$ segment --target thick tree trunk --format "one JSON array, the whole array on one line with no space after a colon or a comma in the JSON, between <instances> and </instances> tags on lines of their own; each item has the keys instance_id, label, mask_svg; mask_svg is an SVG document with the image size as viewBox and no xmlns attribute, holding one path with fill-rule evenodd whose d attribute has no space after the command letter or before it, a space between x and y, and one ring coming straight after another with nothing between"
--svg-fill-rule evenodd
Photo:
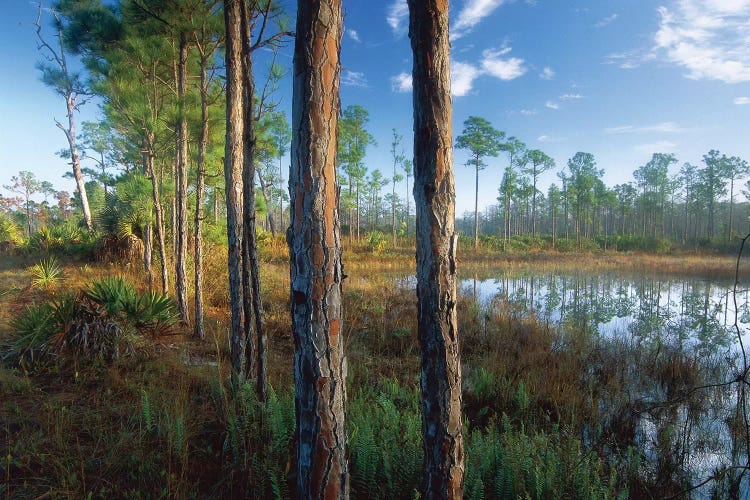
<instances>
[{"instance_id":1,"label":"thick tree trunk","mask_svg":"<svg viewBox=\"0 0 750 500\"><path fill-rule=\"evenodd\" d=\"M456 313L456 262L457 236L454 229L455 209L455 194L452 147L448 12L448 0L408 0L410 15L409 35L413 51L414 155L414 191L417 219L417 268L418 328L421 356L421 376L424 452L424 498L462 498L464 461L461 408L461 375Z\"/></svg>"},{"instance_id":2,"label":"thick tree trunk","mask_svg":"<svg viewBox=\"0 0 750 500\"><path fill-rule=\"evenodd\" d=\"M289 179L290 201L290 225L287 235L290 253L291 312L295 346L295 398L297 421L297 498L349 498L349 488L345 418L346 388L345 384L346 368L342 322L341 285L343 280L336 171L337 127L339 108L340 45L342 30L341 0L322 0L314 2L298 0L294 63L292 161Z\"/></svg>"},{"instance_id":3,"label":"thick tree trunk","mask_svg":"<svg viewBox=\"0 0 750 500\"><path fill-rule=\"evenodd\" d=\"M246 351L245 316L242 273L243 225L243 186L242 175L244 154L243 145L243 77L241 12L243 0L225 0L224 7L226 34L226 51L225 55L226 75L226 110L225 179L227 215L228 262L231 320L231 359L233 384L236 385L245 379Z\"/></svg>"},{"instance_id":4,"label":"thick tree trunk","mask_svg":"<svg viewBox=\"0 0 750 500\"><path fill-rule=\"evenodd\" d=\"M178 112L177 135L178 145L176 169L176 225L174 229L176 233L176 251L175 255L176 287L177 302L180 314L180 318L183 323L189 323L187 293L188 283L186 263L187 253L187 207L188 201L187 196L188 174L187 170L188 142L188 135L185 97L186 99L187 62L188 52L185 32L181 32L179 36L178 87Z\"/></svg>"}]
</instances>

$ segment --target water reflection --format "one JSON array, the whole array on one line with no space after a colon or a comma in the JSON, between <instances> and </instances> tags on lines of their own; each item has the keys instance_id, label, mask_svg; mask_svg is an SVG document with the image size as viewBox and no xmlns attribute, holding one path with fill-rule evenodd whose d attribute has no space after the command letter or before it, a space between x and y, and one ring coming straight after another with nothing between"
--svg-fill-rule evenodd
<instances>
[{"instance_id":1,"label":"water reflection","mask_svg":"<svg viewBox=\"0 0 750 500\"><path fill-rule=\"evenodd\" d=\"M484 309L499 308L516 317L533 317L543 323L605 336L621 336L626 334L633 339L648 345L667 344L708 354L732 345L736 336L734 328L735 316L741 331L747 332L750 321L747 291L743 291L738 298L738 314L736 315L731 295L732 283L693 279L677 279L673 277L634 276L626 277L609 274L549 274L540 275L504 275L498 278L482 279L475 277L461 281L462 294L476 298Z\"/></svg>"},{"instance_id":2,"label":"water reflection","mask_svg":"<svg viewBox=\"0 0 750 500\"><path fill-rule=\"evenodd\" d=\"M584 429L582 438L594 449L606 455L617 456L626 463L636 459L644 486L632 485L631 496L668 496L682 492L714 475L722 477L688 493L693 497L747 497L750 492L742 467L747 464L747 445L739 390L740 384L732 383L742 371L739 364L737 330L743 335L746 345L750 315L747 290L734 297L731 282L659 276L625 276L613 274L504 274L482 280L477 275L461 281L461 293L478 301L483 317L533 318L539 323L556 328L562 336L576 334L594 338L597 355L590 361L584 386L591 387L592 403L598 407L599 421ZM639 458L621 459L630 452ZM617 370L615 377L600 374Z\"/></svg>"}]
</instances>

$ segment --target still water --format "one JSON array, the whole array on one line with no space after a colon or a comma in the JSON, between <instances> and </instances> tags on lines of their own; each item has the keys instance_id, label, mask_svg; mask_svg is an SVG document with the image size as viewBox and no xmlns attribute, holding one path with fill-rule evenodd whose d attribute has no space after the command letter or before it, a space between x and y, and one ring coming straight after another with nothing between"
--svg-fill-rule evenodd
<instances>
[{"instance_id":1,"label":"still water","mask_svg":"<svg viewBox=\"0 0 750 500\"><path fill-rule=\"evenodd\" d=\"M749 291L739 286L734 294L733 280L713 280L705 278L644 275L593 274L589 273L563 274L548 273L544 274L501 274L496 278L482 278L478 276L460 281L461 294L477 299L484 309L501 308L510 315L520 317L534 317L542 323L578 329L605 336L626 336L638 341L674 344L685 348L714 353L723 348L738 347L738 330L747 344L750 322Z\"/></svg>"},{"instance_id":2,"label":"still water","mask_svg":"<svg viewBox=\"0 0 750 500\"><path fill-rule=\"evenodd\" d=\"M479 313L487 321L498 316L522 319L531 318L562 333L591 336L600 352L606 353L623 367L619 393L598 392L593 403L601 408L602 428L590 429L582 437L591 444L601 440L605 433L618 434L623 447L610 453L621 453L625 445L638 450L641 462L639 466L652 484L661 484L670 491L688 490L713 476L718 478L683 494L691 498L732 497L750 498L750 484L747 473L750 432L744 425L745 417L750 411L737 382L743 372L742 347L750 345L750 293L745 285L734 287L734 280L644 274L524 272L482 272L464 274L459 286L461 295L477 301ZM631 430L626 443L622 442L623 421ZM414 287L414 277L401 280L402 286ZM590 367L592 373L602 367ZM684 374L687 365L691 376ZM598 450L607 454L607 447Z\"/></svg>"}]
</instances>

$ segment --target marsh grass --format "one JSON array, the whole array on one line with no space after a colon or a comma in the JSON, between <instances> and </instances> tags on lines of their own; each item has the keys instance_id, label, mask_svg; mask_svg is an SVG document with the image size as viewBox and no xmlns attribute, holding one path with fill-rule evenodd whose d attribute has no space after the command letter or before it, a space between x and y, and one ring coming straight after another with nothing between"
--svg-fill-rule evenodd
<instances>
[{"instance_id":1,"label":"marsh grass","mask_svg":"<svg viewBox=\"0 0 750 500\"><path fill-rule=\"evenodd\" d=\"M61 363L29 375L11 364L0 365L0 443L5 454L2 491L8 498L47 496L63 498L109 497L186 498L289 498L295 485L294 408L291 379L293 343L289 325L288 267L283 260L285 248L276 238L261 269L270 348L269 376L274 390L267 406L259 404L250 385L230 392L226 298L226 252L207 252L207 342L198 343L185 334L147 336L148 348L111 363ZM461 296L457 305L462 344L467 468L466 498L612 498L623 495L660 496L686 485L677 460L658 460L638 446L640 414L668 420L672 414L631 396L635 386L658 385L664 400L679 400L696 415L707 409L703 392L688 398L690 388L720 376L693 355L665 345L654 351L635 342L607 341L578 330L554 330L502 307L487 310L470 297ZM385 250L383 255L359 252L345 263L348 278L344 281L345 335L349 361L348 416L352 493L354 498L413 498L419 490L421 447L418 344L416 334L416 299L411 285L396 286L393 272L412 268L413 252ZM26 288L18 266L0 267L7 293L0 294L1 313L6 322L31 298L45 298L45 292ZM112 266L62 263L69 286L78 286L121 271L135 278L141 270ZM676 423L660 442L665 454L675 453L675 444L685 437ZM546 266L547 256L512 261L508 266ZM0 339L8 340L7 323L3 323ZM603 257L601 266L617 265ZM663 266L662 256L652 265Z\"/></svg>"}]
</instances>

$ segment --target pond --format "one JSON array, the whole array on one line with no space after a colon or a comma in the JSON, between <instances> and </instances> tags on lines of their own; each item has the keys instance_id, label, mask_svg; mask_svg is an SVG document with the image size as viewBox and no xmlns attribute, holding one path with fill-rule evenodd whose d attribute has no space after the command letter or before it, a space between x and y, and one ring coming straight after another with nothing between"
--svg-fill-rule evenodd
<instances>
[{"instance_id":1,"label":"pond","mask_svg":"<svg viewBox=\"0 0 750 500\"><path fill-rule=\"evenodd\" d=\"M560 341L553 349L570 349L565 336L582 335L589 337L602 355L590 357L619 363L619 391L596 390L591 403L598 406L603 422L582 431L582 439L594 448L596 443L609 440L616 443L596 448L601 453L621 454L626 447L637 449L641 460L640 467L659 491L686 491L713 476L721 478L689 491L690 498L750 496L750 484L744 472L748 463L749 432L745 424L747 412L739 379L743 371L740 338L747 347L750 343L750 293L745 286L733 291L733 280L644 274L568 272L515 272L482 270L476 273L463 273L458 292L466 299L476 301L478 314L487 322L499 317L526 321L535 320L538 324L558 331ZM588 368L591 384L600 383L599 372L614 368L593 363ZM402 287L414 287L414 277L400 280Z\"/></svg>"},{"instance_id":2,"label":"pond","mask_svg":"<svg viewBox=\"0 0 750 500\"><path fill-rule=\"evenodd\" d=\"M750 321L749 290L740 288L733 294L733 280L713 280L705 278L646 275L631 275L578 273L560 274L550 272L543 274L503 274L496 278L479 278L463 279L460 284L462 294L476 299L485 308L504 308L509 315L532 317L543 323L580 329L605 336L628 336L643 342L675 343L685 348L713 353L722 348L728 348L737 343L737 327L747 344Z\"/></svg>"}]
</instances>

